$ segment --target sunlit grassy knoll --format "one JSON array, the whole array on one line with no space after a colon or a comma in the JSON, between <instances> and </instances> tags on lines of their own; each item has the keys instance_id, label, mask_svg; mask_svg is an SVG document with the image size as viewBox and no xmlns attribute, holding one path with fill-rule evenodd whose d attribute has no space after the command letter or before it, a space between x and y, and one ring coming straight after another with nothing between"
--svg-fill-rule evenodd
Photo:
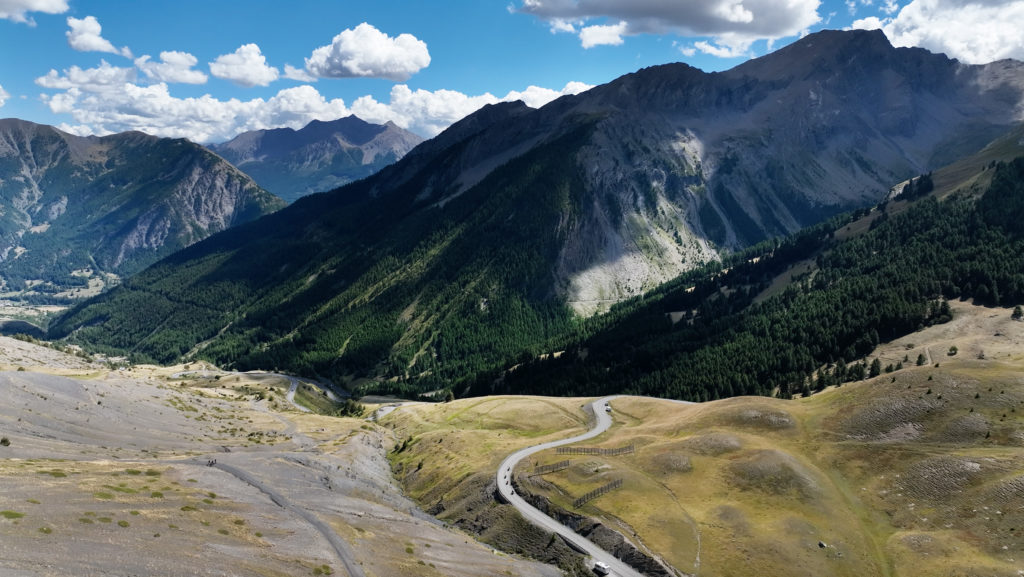
<instances>
[{"instance_id":1,"label":"sunlit grassy knoll","mask_svg":"<svg viewBox=\"0 0 1024 577\"><path fill-rule=\"evenodd\" d=\"M686 406L652 399L622 398L612 402L617 422L623 423L593 445L611 448L631 444L636 445L636 454L612 457L570 456L572 467L544 477L558 489L537 485L538 490L569 511L573 500L562 495L578 496L612 478L623 478L624 486L586 504L579 512L603 519L613 528L621 521L638 534L636 538L679 570L709 575L732 574L752 565L766 570L765 574L793 568L797 574L827 571L832 574L854 574L853 564L870 565L871 559L848 557L841 563L817 550L817 540L861 544L857 533L840 528L855 522L832 523L846 515L840 492L830 486L827 476L801 455L802 436L799 419L787 410L793 403L770 399L736 399L703 405Z\"/></svg>"},{"instance_id":2,"label":"sunlit grassy knoll","mask_svg":"<svg viewBox=\"0 0 1024 577\"><path fill-rule=\"evenodd\" d=\"M616 456L567 455L551 450L533 456L516 471L521 486L572 512L574 499L617 478L624 486L592 500L576 511L597 519L684 572L711 575L744 574L753 566L763 575L931 575L972 574L973 568L995 575L1015 575L1016 559L1024 558L1024 396L1023 323L1008 320L1010 311L952 302L955 319L880 347L874 356L899 362L908 351L932 356L924 366L904 362L904 369L793 401L765 398L738 398L697 405L684 405L656 399L624 397L612 401L615 426L582 446L612 448L634 445L635 453ZM387 419L407 448L393 456L399 476L424 505L451 502L466 490L465 479L486 478L515 447L564 436L584 428L578 400L521 399L502 397L406 407ZM569 468L533 477L535 466L569 460Z\"/></svg>"},{"instance_id":3,"label":"sunlit grassy knoll","mask_svg":"<svg viewBox=\"0 0 1024 577\"><path fill-rule=\"evenodd\" d=\"M584 430L589 425L581 408L585 400L530 397L488 397L453 401L449 403L408 405L384 417L380 423L393 429L398 445L391 455L394 466L412 496L423 501L436 501L445 497L471 474L489 472L493 475L502 459L519 448L545 441L570 436Z\"/></svg>"}]
</instances>

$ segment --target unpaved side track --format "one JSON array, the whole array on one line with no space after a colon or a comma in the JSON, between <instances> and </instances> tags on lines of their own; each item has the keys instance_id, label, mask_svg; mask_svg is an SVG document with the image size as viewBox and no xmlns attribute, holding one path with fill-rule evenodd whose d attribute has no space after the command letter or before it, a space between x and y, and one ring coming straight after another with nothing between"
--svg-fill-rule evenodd
<instances>
[{"instance_id":1,"label":"unpaved side track","mask_svg":"<svg viewBox=\"0 0 1024 577\"><path fill-rule=\"evenodd\" d=\"M275 490L243 470L231 465L219 463L214 463L214 467L230 474L265 494L277 505L303 518L319 532L331 545L337 554L339 560L344 566L350 577L365 577L364 573L356 561L353 552L347 543L340 538L331 528L313 513L292 503Z\"/></svg>"}]
</instances>

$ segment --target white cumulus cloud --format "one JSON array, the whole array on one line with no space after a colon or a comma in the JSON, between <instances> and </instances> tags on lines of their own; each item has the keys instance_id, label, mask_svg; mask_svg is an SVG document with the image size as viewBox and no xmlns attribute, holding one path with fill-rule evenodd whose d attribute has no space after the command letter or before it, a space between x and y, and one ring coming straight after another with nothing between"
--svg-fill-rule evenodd
<instances>
[{"instance_id":1,"label":"white cumulus cloud","mask_svg":"<svg viewBox=\"0 0 1024 577\"><path fill-rule=\"evenodd\" d=\"M719 45L705 41L698 41L694 43L694 47L704 53L713 56L721 58L734 58L746 55L749 48L749 43L723 43L723 45Z\"/></svg>"},{"instance_id":2,"label":"white cumulus cloud","mask_svg":"<svg viewBox=\"0 0 1024 577\"><path fill-rule=\"evenodd\" d=\"M552 31L578 32L584 47L621 42L624 37L642 34L670 34L707 37L713 40L706 45L715 53L725 56L745 53L753 42L795 36L822 20L818 12L820 0L673 0L523 0L518 10L532 15L548 23ZM563 26L565 22L577 23L574 27Z\"/></svg>"},{"instance_id":3,"label":"white cumulus cloud","mask_svg":"<svg viewBox=\"0 0 1024 577\"><path fill-rule=\"evenodd\" d=\"M882 29L887 23L886 21L876 16L869 16L865 18L854 20L850 28L869 30Z\"/></svg>"},{"instance_id":4,"label":"white cumulus cloud","mask_svg":"<svg viewBox=\"0 0 1024 577\"><path fill-rule=\"evenodd\" d=\"M539 108L562 96L569 95L575 95L593 88L595 86L579 82L573 81L568 83L560 90L555 90L532 85L521 91L511 91L501 100L508 102L520 100L532 108Z\"/></svg>"},{"instance_id":5,"label":"white cumulus cloud","mask_svg":"<svg viewBox=\"0 0 1024 577\"><path fill-rule=\"evenodd\" d=\"M66 33L69 45L76 51L94 51L118 54L127 58L132 56L131 51L126 47L118 49L108 40L102 37L102 28L95 16L87 16L81 20L70 16L67 20L69 29Z\"/></svg>"},{"instance_id":6,"label":"white cumulus cloud","mask_svg":"<svg viewBox=\"0 0 1024 577\"><path fill-rule=\"evenodd\" d=\"M211 74L216 77L226 79L244 87L265 86L278 79L280 74L277 68L269 66L258 45L253 43L240 46L234 53L219 56L209 64Z\"/></svg>"},{"instance_id":7,"label":"white cumulus cloud","mask_svg":"<svg viewBox=\"0 0 1024 577\"><path fill-rule=\"evenodd\" d=\"M914 0L901 8L895 16L886 18L870 17L855 21L852 28L881 29L895 46L915 46L942 53L966 63L979 64L1006 58L1024 59L1024 34L1021 27L1024 22L1024 0L986 0L982 2L967 0ZM882 8L883 12L890 8L888 1Z\"/></svg>"},{"instance_id":8,"label":"white cumulus cloud","mask_svg":"<svg viewBox=\"0 0 1024 577\"><path fill-rule=\"evenodd\" d=\"M627 31L627 25L624 21L614 25L595 25L583 27L579 33L582 46L585 49L600 45L620 45L624 42L622 36Z\"/></svg>"},{"instance_id":9,"label":"white cumulus cloud","mask_svg":"<svg viewBox=\"0 0 1024 577\"><path fill-rule=\"evenodd\" d=\"M488 104L521 100L529 106L536 108L544 105L563 95L576 94L594 87L580 82L569 82L560 90L555 90L531 86L522 91L511 91L500 99L489 92L473 96L450 90L429 91L420 89L414 90L401 83L391 88L389 103L382 103L369 96L359 97L352 105L352 112L367 121L378 123L389 121L409 130L428 137L434 136L455 122Z\"/></svg>"},{"instance_id":10,"label":"white cumulus cloud","mask_svg":"<svg viewBox=\"0 0 1024 577\"><path fill-rule=\"evenodd\" d=\"M301 82L314 82L318 79L303 69L295 67L289 64L285 64L283 77Z\"/></svg>"},{"instance_id":11,"label":"white cumulus cloud","mask_svg":"<svg viewBox=\"0 0 1024 577\"><path fill-rule=\"evenodd\" d=\"M331 44L315 49L310 57L305 59L306 71L313 76L332 78L361 77L373 77L399 81L406 80L429 64L431 59L426 43L409 34L401 34L393 38L364 22L352 29L346 29L334 37Z\"/></svg>"},{"instance_id":12,"label":"white cumulus cloud","mask_svg":"<svg viewBox=\"0 0 1024 577\"><path fill-rule=\"evenodd\" d=\"M5 19L34 26L36 22L30 17L26 15L30 12L40 12L50 14L57 14L66 12L69 8L67 0L0 0L0 19Z\"/></svg>"},{"instance_id":13,"label":"white cumulus cloud","mask_svg":"<svg viewBox=\"0 0 1024 577\"><path fill-rule=\"evenodd\" d=\"M539 107L563 95L579 93L592 87L581 82L569 82L560 91L531 85L522 91L511 91L500 99L492 94L468 95L452 90L413 90L402 84L393 86L387 102L381 102L369 95L358 98L349 106L341 99L327 99L309 84L281 90L270 99L257 98L245 101L233 98L222 101L208 94L197 98L173 97L165 81L144 86L134 82L134 68L115 68L105 62L100 67L84 70L73 66L59 75L55 70L36 80L38 85L61 92L41 96L53 113L68 115L72 121L61 124L61 129L77 134L106 134L131 130L138 130L160 136L188 138L197 142L225 141L244 131L286 126L298 129L315 119L326 121L354 114L370 122L384 123L389 121L425 136L433 136L484 105L504 101L522 100L530 106Z\"/></svg>"},{"instance_id":14,"label":"white cumulus cloud","mask_svg":"<svg viewBox=\"0 0 1024 577\"><path fill-rule=\"evenodd\" d=\"M549 21L550 29L552 33L565 32L573 34L577 32L575 23L570 21L557 18L555 18Z\"/></svg>"},{"instance_id":15,"label":"white cumulus cloud","mask_svg":"<svg viewBox=\"0 0 1024 577\"><path fill-rule=\"evenodd\" d=\"M208 81L207 75L201 71L192 68L198 63L197 58L189 53L177 51L165 51L160 53L160 62L154 62L149 55L144 55L134 60L136 67L148 77L161 82L196 84L202 84Z\"/></svg>"},{"instance_id":16,"label":"white cumulus cloud","mask_svg":"<svg viewBox=\"0 0 1024 577\"><path fill-rule=\"evenodd\" d=\"M95 68L83 69L77 66L73 66L65 70L63 75L52 69L44 76L35 79L36 84L45 88L63 90L73 89L88 92L103 93L119 89L127 83L134 82L136 78L136 72L134 68L120 67L113 66L101 59L101 65Z\"/></svg>"},{"instance_id":17,"label":"white cumulus cloud","mask_svg":"<svg viewBox=\"0 0 1024 577\"><path fill-rule=\"evenodd\" d=\"M7 98L9 98L10 94L3 89L2 85L0 85L0 107L3 107L6 102Z\"/></svg>"}]
</instances>

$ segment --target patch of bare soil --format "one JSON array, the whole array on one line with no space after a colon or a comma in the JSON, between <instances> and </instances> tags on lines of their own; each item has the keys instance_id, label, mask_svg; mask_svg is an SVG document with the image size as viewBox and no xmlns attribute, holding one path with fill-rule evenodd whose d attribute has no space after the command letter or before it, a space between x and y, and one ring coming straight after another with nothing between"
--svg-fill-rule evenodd
<instances>
[{"instance_id":1,"label":"patch of bare soil","mask_svg":"<svg viewBox=\"0 0 1024 577\"><path fill-rule=\"evenodd\" d=\"M733 426L749 427L771 429L789 429L795 426L795 420L790 414L782 410L768 407L749 407L737 408L728 411L723 414L724 420Z\"/></svg>"},{"instance_id":2,"label":"patch of bare soil","mask_svg":"<svg viewBox=\"0 0 1024 577\"><path fill-rule=\"evenodd\" d=\"M906 495L919 500L939 501L948 499L950 494L961 492L982 476L982 463L975 459L951 456L940 456L916 462L908 468L898 486Z\"/></svg>"},{"instance_id":3,"label":"patch of bare soil","mask_svg":"<svg viewBox=\"0 0 1024 577\"><path fill-rule=\"evenodd\" d=\"M939 408L942 404L934 399L924 399L893 397L875 399L865 406L853 410L840 426L840 431L852 439L882 442L903 442L915 439L920 436L924 428L922 422L930 412Z\"/></svg>"},{"instance_id":4,"label":"patch of bare soil","mask_svg":"<svg viewBox=\"0 0 1024 577\"><path fill-rule=\"evenodd\" d=\"M401 493L391 475L385 449L395 445L389 431L363 421L299 413L280 400L251 393L244 376L196 381L161 370L110 371L72 355L6 338L0 342L0 363L28 367L26 371L0 371L0 531L0 574L18 576L247 576L340 575L395 576L560 575L556 568L499 553L424 513ZM31 363L81 376L75 378L32 371Z\"/></svg>"},{"instance_id":5,"label":"patch of bare soil","mask_svg":"<svg viewBox=\"0 0 1024 577\"><path fill-rule=\"evenodd\" d=\"M683 454L672 452L666 452L655 456L652 460L652 464L655 469L668 473L685 473L693 470L693 466L690 457Z\"/></svg>"},{"instance_id":6,"label":"patch of bare soil","mask_svg":"<svg viewBox=\"0 0 1024 577\"><path fill-rule=\"evenodd\" d=\"M43 346L4 336L0 336L0 367L15 371L19 368L31 368L48 372L61 371L88 371L102 369L102 365L95 363L83 358Z\"/></svg>"},{"instance_id":7,"label":"patch of bare soil","mask_svg":"<svg viewBox=\"0 0 1024 577\"><path fill-rule=\"evenodd\" d=\"M820 487L812 472L791 455L775 450L759 450L744 458L734 461L728 468L730 483L744 490L753 490L776 495L792 495L804 499L812 497L820 492Z\"/></svg>"},{"instance_id":8,"label":"patch of bare soil","mask_svg":"<svg viewBox=\"0 0 1024 577\"><path fill-rule=\"evenodd\" d=\"M685 448L697 454L709 456L719 456L726 453L736 451L742 448L742 444L736 436L726 433L709 433L692 437L681 443Z\"/></svg>"},{"instance_id":9,"label":"patch of bare soil","mask_svg":"<svg viewBox=\"0 0 1024 577\"><path fill-rule=\"evenodd\" d=\"M971 413L954 418L949 421L943 430L936 435L935 439L941 442L973 444L985 438L993 427L986 417L979 413Z\"/></svg>"}]
</instances>

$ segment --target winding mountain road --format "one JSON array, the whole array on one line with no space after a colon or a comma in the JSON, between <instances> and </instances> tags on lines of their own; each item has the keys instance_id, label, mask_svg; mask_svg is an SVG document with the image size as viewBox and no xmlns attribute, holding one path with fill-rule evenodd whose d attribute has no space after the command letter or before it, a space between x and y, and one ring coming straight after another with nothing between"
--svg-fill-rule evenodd
<instances>
[{"instance_id":1,"label":"winding mountain road","mask_svg":"<svg viewBox=\"0 0 1024 577\"><path fill-rule=\"evenodd\" d=\"M610 575L621 577L644 577L639 572L588 540L531 505L513 491L511 484L512 472L519 461L540 451L593 438L605 432L612 424L611 416L604 409L605 404L618 396L610 396L593 401L590 405L596 420L595 426L585 433L566 439L548 442L519 450L508 457L501 463L496 476L497 486L502 498L514 506L528 521L541 528L558 534L574 548L584 552L596 560L607 564L611 571Z\"/></svg>"},{"instance_id":2,"label":"winding mountain road","mask_svg":"<svg viewBox=\"0 0 1024 577\"><path fill-rule=\"evenodd\" d=\"M294 407L302 412L309 412L311 410L299 404L295 401L295 396L300 382L297 378L286 375L275 375L283 377L289 380L290 386L286 396L287 401Z\"/></svg>"}]
</instances>

